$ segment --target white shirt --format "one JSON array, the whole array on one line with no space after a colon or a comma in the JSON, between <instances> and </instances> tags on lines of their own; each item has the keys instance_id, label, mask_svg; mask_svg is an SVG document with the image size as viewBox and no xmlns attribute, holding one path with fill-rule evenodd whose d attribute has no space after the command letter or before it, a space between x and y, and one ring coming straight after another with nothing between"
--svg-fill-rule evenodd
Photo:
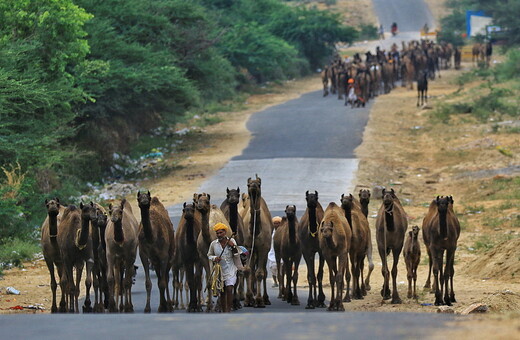
<instances>
[{"instance_id":1,"label":"white shirt","mask_svg":"<svg viewBox=\"0 0 520 340\"><path fill-rule=\"evenodd\" d=\"M268 254L268 260L272 262L272 263L276 263L276 260L274 246L274 237L276 230L275 228L272 233L272 239L271 246L270 250Z\"/></svg>"},{"instance_id":2,"label":"white shirt","mask_svg":"<svg viewBox=\"0 0 520 340\"><path fill-rule=\"evenodd\" d=\"M230 246L225 247L224 251L222 251L222 247L217 238L211 242L207 255L210 261L214 261L219 255L221 258L220 264L222 269L222 277L224 281L236 276L237 270L238 270L233 260L233 256L239 256L239 251L234 255ZM236 241L231 237L231 241L236 245Z\"/></svg>"}]
</instances>

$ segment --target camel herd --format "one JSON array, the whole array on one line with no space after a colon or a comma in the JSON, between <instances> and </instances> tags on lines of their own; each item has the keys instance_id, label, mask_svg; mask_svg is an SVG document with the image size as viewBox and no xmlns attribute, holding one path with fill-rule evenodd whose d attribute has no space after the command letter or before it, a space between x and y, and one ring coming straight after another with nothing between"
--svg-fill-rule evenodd
<instances>
[{"instance_id":1,"label":"camel herd","mask_svg":"<svg viewBox=\"0 0 520 340\"><path fill-rule=\"evenodd\" d=\"M402 86L413 90L413 81L418 82L418 107L420 99L423 105L427 98L427 79L434 80L436 76L441 77L440 70L451 68L453 59L454 69L460 69L461 57L461 50L448 43L438 43L429 40L413 41L406 43L403 40L401 49L394 43L389 51L380 50L377 46L375 53L369 52L365 53L365 61L357 52L354 56L343 59L338 53L333 57L331 62L323 68L321 75L324 97L330 93L337 94L339 100L345 98L345 104L354 107L364 106L370 99L382 94L388 93L396 87L396 82L400 80ZM477 45L474 49L474 55L480 56L487 51L485 46Z\"/></svg>"},{"instance_id":2,"label":"camel herd","mask_svg":"<svg viewBox=\"0 0 520 340\"><path fill-rule=\"evenodd\" d=\"M318 192L305 192L306 210L298 221L295 205L287 205L280 225L274 234L271 214L261 192L261 178L247 179L247 192L240 194L240 189L226 189L226 198L219 207L211 202L210 194L194 194L193 202L184 202L179 226L174 227L163 204L149 193L139 192L136 197L142 220L138 222L128 201L124 199L105 208L98 204L62 205L58 198L46 200L47 216L42 226L41 243L44 257L50 273L52 297L52 313L78 313L81 280L84 267L86 273L83 312L133 312L132 289L136 257L138 252L144 269L147 298L144 313L150 313L151 288L150 269L155 270L159 292L159 312L169 312L184 307L184 292L187 312L217 311L221 308L212 301L210 285L212 266L207 257L208 246L215 237L210 227L220 222L230 226L229 235L248 250L249 256L245 259L244 270L239 272L234 294L234 310L243 306L261 308L271 304L267 289L267 258L272 240L278 266L279 298L293 305L300 305L297 288L299 264L303 255L307 268L308 294L306 309L326 307L323 286L324 264L327 263L331 290L328 311L344 311L344 302L363 298L370 289L370 276L373 269L371 232L367 218L370 190L360 190L358 199L351 194L341 195L339 203L330 202L324 210L318 199ZM408 298L416 298L417 267L420 261L419 227L415 226L408 232L407 216L394 190L382 190L382 201L375 223L377 247L381 258L384 282L380 296L394 304L402 303L397 290L397 266L402 249L405 259L409 284ZM460 226L453 209L454 200L451 196L441 196L432 201L422 224L423 239L429 258L429 272L425 287L430 288L432 270L434 276L432 289L435 293L435 305L450 304L456 301L453 286L453 266ZM391 272L386 260L391 251L394 258ZM58 306L56 298L58 283L61 291L61 299ZM94 287L94 304L90 297L90 287ZM368 263L368 272L365 278L365 258ZM316 254L318 258L317 273L315 266ZM392 277L392 290L390 290L390 273ZM55 280L56 267L59 281Z\"/></svg>"}]
</instances>

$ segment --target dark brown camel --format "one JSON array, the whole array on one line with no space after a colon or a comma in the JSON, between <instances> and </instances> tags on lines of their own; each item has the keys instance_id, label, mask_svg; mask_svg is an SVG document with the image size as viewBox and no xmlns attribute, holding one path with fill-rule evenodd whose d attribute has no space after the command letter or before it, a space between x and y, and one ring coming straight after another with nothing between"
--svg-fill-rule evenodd
<instances>
[{"instance_id":1,"label":"dark brown camel","mask_svg":"<svg viewBox=\"0 0 520 340\"><path fill-rule=\"evenodd\" d=\"M351 244L352 234L351 229L345 216L343 209L334 202L330 202L324 213L324 216L320 226L318 235L320 247L329 269L329 278L331 286L331 295L330 304L327 311L344 311L343 301L342 297L344 288L344 278L348 270L349 252ZM346 291L347 300L350 300L348 291Z\"/></svg>"},{"instance_id":2,"label":"dark brown camel","mask_svg":"<svg viewBox=\"0 0 520 340\"><path fill-rule=\"evenodd\" d=\"M361 189L359 193L359 201L361 205L361 210L365 217L368 218L368 208L370 200L371 195L369 190L365 189ZM370 281L370 277L372 272L374 268L373 257L373 246L371 241L368 245L367 257L369 264L369 272L365 281L365 287L367 291L371 290ZM371 231L369 227L370 239L371 240Z\"/></svg>"},{"instance_id":3,"label":"dark brown camel","mask_svg":"<svg viewBox=\"0 0 520 340\"><path fill-rule=\"evenodd\" d=\"M454 259L458 238L460 234L460 225L457 217L453 209L453 198L450 196L438 196L430 205L429 210L423 221L423 236L430 261L430 270L433 266L435 298L435 305L440 305L444 304L451 306L452 302L456 302L453 286L454 266ZM446 263L443 270L443 258L446 250ZM429 273L427 283L429 287L430 274ZM444 302L443 299L443 290L444 292Z\"/></svg>"},{"instance_id":4,"label":"dark brown camel","mask_svg":"<svg viewBox=\"0 0 520 340\"><path fill-rule=\"evenodd\" d=\"M417 270L418 265L420 261L421 253L420 246L418 238L419 230L419 226L413 226L411 231L408 232L406 237L403 250L403 255L405 260L407 271L408 286L408 290L407 297L417 299L418 297L416 292ZM413 281L413 294L412 291L412 279Z\"/></svg>"},{"instance_id":5,"label":"dark brown camel","mask_svg":"<svg viewBox=\"0 0 520 340\"><path fill-rule=\"evenodd\" d=\"M174 256L175 242L173 225L171 221L167 210L157 197L152 198L149 191L145 193L138 192L137 199L141 214L141 222L139 226L139 254L145 274L145 286L147 294L147 300L144 312L151 313L150 300L152 285L149 270L151 264L156 273L160 299L158 312L169 312L173 311L173 305L170 297L169 288L169 276L170 270L173 264Z\"/></svg>"},{"instance_id":6,"label":"dark brown camel","mask_svg":"<svg viewBox=\"0 0 520 340\"><path fill-rule=\"evenodd\" d=\"M98 204L95 204L96 215L94 219L91 220L91 230L94 262L92 270L93 278L94 300L94 313L104 313L106 307L108 309L109 299L109 292L106 273L107 273L106 248L105 236L105 231L108 221L108 217L105 209Z\"/></svg>"},{"instance_id":7,"label":"dark brown camel","mask_svg":"<svg viewBox=\"0 0 520 340\"><path fill-rule=\"evenodd\" d=\"M245 302L245 306L250 307L263 308L267 305L271 305L267 290L267 278L266 271L268 253L271 246L271 235L273 228L271 214L265 201L261 195L261 180L257 174L255 179L248 178L247 184L248 188L249 205L246 209L244 216L244 224L246 229L244 246L250 251L248 266L251 270L246 270L246 278L248 282L247 292ZM254 281L256 278L256 287Z\"/></svg>"},{"instance_id":8,"label":"dark brown camel","mask_svg":"<svg viewBox=\"0 0 520 340\"><path fill-rule=\"evenodd\" d=\"M397 269L399 258L404 242L404 238L408 225L407 217L402 206L393 189L390 191L383 189L383 201L377 215L376 224L376 238L379 252L382 262L382 273L384 280L383 288L381 294L384 300L391 299L391 304L398 304L402 303L397 290ZM393 286L392 295L390 295L389 280L389 272L388 268L387 257L391 250L393 255L392 278L392 282Z\"/></svg>"},{"instance_id":9,"label":"dark brown camel","mask_svg":"<svg viewBox=\"0 0 520 340\"><path fill-rule=\"evenodd\" d=\"M187 312L201 312L202 308L198 300L198 291L201 284L202 272L202 266L198 252L197 245L197 239L202 227L202 223L199 216L197 216L195 203L183 203L183 212L177 228L176 238L176 258L175 262L178 267L180 263L183 268L177 268L185 271L186 279L189 289L190 297Z\"/></svg>"},{"instance_id":10,"label":"dark brown camel","mask_svg":"<svg viewBox=\"0 0 520 340\"><path fill-rule=\"evenodd\" d=\"M63 267L63 263L57 238L60 231L59 225L65 210L65 207L61 205L58 198L45 201L47 212L47 216L42 225L41 230L41 245L44 258L50 274L52 297L52 302L51 313L57 313L58 311L56 300L57 283L55 273L55 265L57 270L58 276L61 282L60 276L61 278ZM66 312L66 306L65 291L62 286L61 291L60 312Z\"/></svg>"},{"instance_id":11,"label":"dark brown camel","mask_svg":"<svg viewBox=\"0 0 520 340\"><path fill-rule=\"evenodd\" d=\"M63 272L60 278L61 280L60 287L63 287L67 296L68 307L68 311L72 313L79 313L79 304L78 299L80 292L80 286L83 268L86 266L86 278L85 283L86 291L86 295L83 307L83 313L92 312L90 296L90 288L92 284L92 279L91 275L92 271L93 257L92 243L90 235L90 222L95 214L94 204L91 202L85 205L81 202L79 210L75 205L69 205L64 212L59 226L60 230L57 237L63 263ZM74 279L74 268L76 272L76 276Z\"/></svg>"},{"instance_id":12,"label":"dark brown camel","mask_svg":"<svg viewBox=\"0 0 520 340\"><path fill-rule=\"evenodd\" d=\"M316 306L321 308L326 307L324 302L325 298L322 285L323 277L324 258L321 252L318 236L318 227L323 218L324 211L318 200L318 192L310 193L307 190L306 195L307 208L299 222L298 231L302 249L303 256L305 260L307 268L307 276L309 287L309 292L306 309L314 309ZM317 277L315 271L315 256L317 252L319 256L319 264Z\"/></svg>"},{"instance_id":13,"label":"dark brown camel","mask_svg":"<svg viewBox=\"0 0 520 340\"><path fill-rule=\"evenodd\" d=\"M349 253L351 264L353 280L352 281L352 298L357 299L363 299L363 297L367 292L363 278L364 260L368 255L369 246L371 242L369 225L368 221L361 211L361 205L351 194L347 195L342 194L340 200L344 215L351 227L352 235L351 243ZM350 276L347 276L347 290L350 290ZM370 271L367 280L369 282ZM372 262L370 257L368 261ZM350 274L348 270L346 274Z\"/></svg>"},{"instance_id":14,"label":"dark brown camel","mask_svg":"<svg viewBox=\"0 0 520 340\"><path fill-rule=\"evenodd\" d=\"M109 289L109 311L113 313L118 311L123 312L130 313L134 311L132 301L131 290L133 281L134 267L139 242L138 237L138 223L133 213L129 202L124 198L119 205L109 205L109 213L110 217L105 232L106 251L107 261L107 278Z\"/></svg>"},{"instance_id":15,"label":"dark brown camel","mask_svg":"<svg viewBox=\"0 0 520 340\"><path fill-rule=\"evenodd\" d=\"M240 190L237 186L237 189L226 189L226 199L221 204L220 208L228 221L231 229L232 235L239 245L243 245L245 241L245 230L243 220L238 208L240 200ZM245 299L244 288L245 285L244 280L244 276L242 272L239 272L237 278L238 283L235 294L234 307L235 309L241 307L240 301Z\"/></svg>"},{"instance_id":16,"label":"dark brown camel","mask_svg":"<svg viewBox=\"0 0 520 340\"><path fill-rule=\"evenodd\" d=\"M300 305L297 293L298 273L298 269L302 254L301 245L297 231L298 225L298 220L296 216L296 205L287 205L285 211L286 217L276 231L274 237L274 246L278 272L278 281L283 295L282 299L293 305ZM281 260L283 260L283 267L281 261Z\"/></svg>"}]
</instances>

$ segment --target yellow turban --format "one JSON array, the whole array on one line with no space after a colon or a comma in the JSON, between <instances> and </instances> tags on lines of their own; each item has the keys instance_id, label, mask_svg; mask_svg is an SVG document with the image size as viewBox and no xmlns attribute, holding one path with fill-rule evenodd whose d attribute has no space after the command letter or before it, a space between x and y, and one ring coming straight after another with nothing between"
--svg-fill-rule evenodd
<instances>
[{"instance_id":1,"label":"yellow turban","mask_svg":"<svg viewBox=\"0 0 520 340\"><path fill-rule=\"evenodd\" d=\"M215 232L219 230L225 230L227 233L228 228L225 224L218 222L220 223L215 224L213 227L213 229Z\"/></svg>"}]
</instances>

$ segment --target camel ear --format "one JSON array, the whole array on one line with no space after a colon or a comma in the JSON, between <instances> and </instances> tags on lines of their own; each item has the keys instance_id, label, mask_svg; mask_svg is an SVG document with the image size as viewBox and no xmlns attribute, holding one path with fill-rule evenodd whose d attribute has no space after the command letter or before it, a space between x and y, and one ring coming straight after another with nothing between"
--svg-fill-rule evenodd
<instances>
[{"instance_id":1,"label":"camel ear","mask_svg":"<svg viewBox=\"0 0 520 340\"><path fill-rule=\"evenodd\" d=\"M309 191L307 190L305 194L306 194L306 198L309 194Z\"/></svg>"},{"instance_id":2,"label":"camel ear","mask_svg":"<svg viewBox=\"0 0 520 340\"><path fill-rule=\"evenodd\" d=\"M183 208L186 208L186 202L183 203Z\"/></svg>"},{"instance_id":3,"label":"camel ear","mask_svg":"<svg viewBox=\"0 0 520 340\"><path fill-rule=\"evenodd\" d=\"M149 190L147 194L150 199L151 196L150 191Z\"/></svg>"},{"instance_id":4,"label":"camel ear","mask_svg":"<svg viewBox=\"0 0 520 340\"><path fill-rule=\"evenodd\" d=\"M319 192L315 191L316 198L318 198L318 193Z\"/></svg>"},{"instance_id":5,"label":"camel ear","mask_svg":"<svg viewBox=\"0 0 520 340\"><path fill-rule=\"evenodd\" d=\"M113 206L112 203L109 203L109 207L108 205L109 211L110 216L112 214L112 210Z\"/></svg>"},{"instance_id":6,"label":"camel ear","mask_svg":"<svg viewBox=\"0 0 520 340\"><path fill-rule=\"evenodd\" d=\"M248 186L249 185L251 181L251 177L249 177L247 181Z\"/></svg>"},{"instance_id":7,"label":"camel ear","mask_svg":"<svg viewBox=\"0 0 520 340\"><path fill-rule=\"evenodd\" d=\"M350 198L353 199L353 198L352 194L349 194Z\"/></svg>"},{"instance_id":8,"label":"camel ear","mask_svg":"<svg viewBox=\"0 0 520 340\"><path fill-rule=\"evenodd\" d=\"M240 190L238 186L237 189L237 193L240 194Z\"/></svg>"},{"instance_id":9,"label":"camel ear","mask_svg":"<svg viewBox=\"0 0 520 340\"><path fill-rule=\"evenodd\" d=\"M226 192L228 195L230 191L229 188L226 188Z\"/></svg>"},{"instance_id":10,"label":"camel ear","mask_svg":"<svg viewBox=\"0 0 520 340\"><path fill-rule=\"evenodd\" d=\"M140 194L141 194L139 190L137 194L137 199L139 199Z\"/></svg>"},{"instance_id":11,"label":"camel ear","mask_svg":"<svg viewBox=\"0 0 520 340\"><path fill-rule=\"evenodd\" d=\"M210 198L210 194L207 194L208 200L212 200Z\"/></svg>"},{"instance_id":12,"label":"camel ear","mask_svg":"<svg viewBox=\"0 0 520 340\"><path fill-rule=\"evenodd\" d=\"M80 209L83 209L84 205L83 206L83 202L80 202Z\"/></svg>"},{"instance_id":13,"label":"camel ear","mask_svg":"<svg viewBox=\"0 0 520 340\"><path fill-rule=\"evenodd\" d=\"M46 198L45 200L45 205L49 204L48 203L48 200Z\"/></svg>"},{"instance_id":14,"label":"camel ear","mask_svg":"<svg viewBox=\"0 0 520 340\"><path fill-rule=\"evenodd\" d=\"M60 203L59 200L58 196L57 198L56 196L55 199L58 203Z\"/></svg>"},{"instance_id":15,"label":"camel ear","mask_svg":"<svg viewBox=\"0 0 520 340\"><path fill-rule=\"evenodd\" d=\"M94 207L94 204L91 200L90 202L90 206L93 207Z\"/></svg>"},{"instance_id":16,"label":"camel ear","mask_svg":"<svg viewBox=\"0 0 520 340\"><path fill-rule=\"evenodd\" d=\"M344 194L341 194L341 199L345 198L344 197Z\"/></svg>"}]
</instances>

